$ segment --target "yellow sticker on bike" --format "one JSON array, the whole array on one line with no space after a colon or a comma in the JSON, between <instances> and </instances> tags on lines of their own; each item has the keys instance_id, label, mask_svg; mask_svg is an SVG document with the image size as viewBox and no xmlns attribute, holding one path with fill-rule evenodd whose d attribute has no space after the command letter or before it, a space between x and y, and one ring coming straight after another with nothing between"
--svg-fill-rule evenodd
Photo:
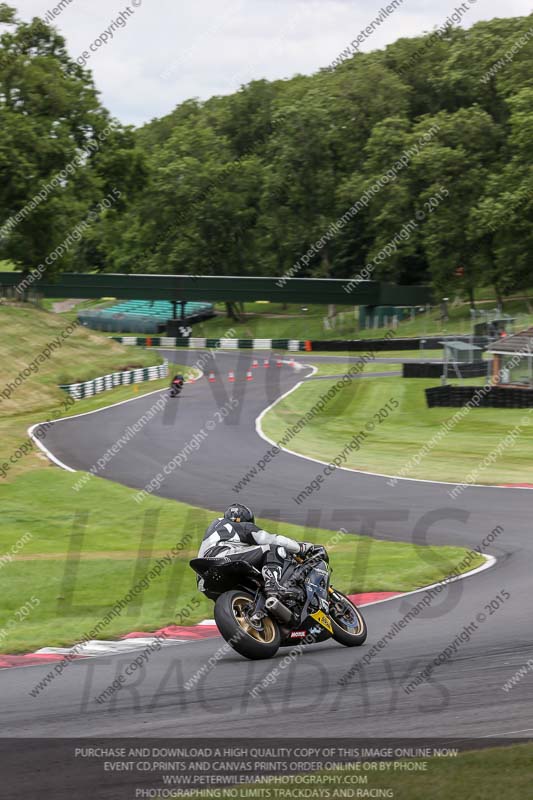
<instances>
[{"instance_id":1,"label":"yellow sticker on bike","mask_svg":"<svg viewBox=\"0 0 533 800\"><path fill-rule=\"evenodd\" d=\"M329 617L325 613L320 610L310 615L316 621L332 634L333 632L332 626Z\"/></svg>"}]
</instances>

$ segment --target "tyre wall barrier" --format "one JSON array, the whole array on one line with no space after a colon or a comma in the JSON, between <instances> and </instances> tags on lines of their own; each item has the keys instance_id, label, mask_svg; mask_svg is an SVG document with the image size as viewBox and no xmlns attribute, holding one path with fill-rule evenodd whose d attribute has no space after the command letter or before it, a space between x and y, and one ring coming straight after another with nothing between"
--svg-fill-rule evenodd
<instances>
[{"instance_id":1,"label":"tyre wall barrier","mask_svg":"<svg viewBox=\"0 0 533 800\"><path fill-rule=\"evenodd\" d=\"M506 388L499 386L492 386L486 390L481 386L453 386L449 385L429 388L425 390L427 407L461 407L467 404L473 404L477 407L508 408L528 408L533 407L533 390L512 387Z\"/></svg>"},{"instance_id":2,"label":"tyre wall barrier","mask_svg":"<svg viewBox=\"0 0 533 800\"><path fill-rule=\"evenodd\" d=\"M402 372L404 378L440 378L444 373L445 363L416 362L404 362ZM452 364L448 364L448 377L459 377L463 378L478 377L484 377L490 369L490 362L483 362L467 363L457 364L458 374L455 370Z\"/></svg>"},{"instance_id":3,"label":"tyre wall barrier","mask_svg":"<svg viewBox=\"0 0 533 800\"><path fill-rule=\"evenodd\" d=\"M395 338L397 337L374 339L342 340L312 340L312 349L318 351L352 350L357 351L388 351L442 349L442 341L450 340L471 343L484 347L489 341L487 337L473 337L461 335L408 338Z\"/></svg>"}]
</instances>

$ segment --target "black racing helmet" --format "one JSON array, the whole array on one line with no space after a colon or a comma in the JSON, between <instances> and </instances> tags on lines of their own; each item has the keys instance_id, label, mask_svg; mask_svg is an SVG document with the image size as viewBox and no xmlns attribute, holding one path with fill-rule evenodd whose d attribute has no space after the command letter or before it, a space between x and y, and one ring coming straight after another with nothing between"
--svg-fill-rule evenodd
<instances>
[{"instance_id":1,"label":"black racing helmet","mask_svg":"<svg viewBox=\"0 0 533 800\"><path fill-rule=\"evenodd\" d=\"M227 508L224 514L224 518L236 522L246 522L255 523L255 518L253 512L246 506L241 504L236 503Z\"/></svg>"}]
</instances>

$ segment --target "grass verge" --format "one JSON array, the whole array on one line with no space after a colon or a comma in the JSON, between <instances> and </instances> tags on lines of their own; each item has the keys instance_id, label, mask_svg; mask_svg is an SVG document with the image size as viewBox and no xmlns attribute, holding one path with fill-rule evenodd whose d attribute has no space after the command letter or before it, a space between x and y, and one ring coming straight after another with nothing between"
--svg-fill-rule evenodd
<instances>
[{"instance_id":1,"label":"grass verge","mask_svg":"<svg viewBox=\"0 0 533 800\"><path fill-rule=\"evenodd\" d=\"M25 541L19 552L1 565L3 593L1 606L0 645L2 652L21 652L41 646L71 644L93 627L120 598L181 540L187 539L184 549L119 617L115 617L99 636L106 639L133 630L153 630L171 623L189 624L212 615L212 604L196 592L195 576L187 563L196 553L207 524L220 510L209 511L152 496L144 502L142 515L133 499L135 491L94 476L78 493L72 488L82 473L70 474L55 468L27 473L10 484L0 485L0 500L3 511L0 526L0 553L11 554L17 542ZM448 575L463 559L466 551L456 547L433 548L393 542L261 520L267 530L327 545L330 553L334 584L344 591L408 590L431 583ZM40 601L27 618L12 627L9 622L32 595ZM184 617L180 613L195 596L202 600L193 613Z\"/></svg>"},{"instance_id":2,"label":"grass verge","mask_svg":"<svg viewBox=\"0 0 533 800\"><path fill-rule=\"evenodd\" d=\"M407 477L458 482L465 481L472 472L477 472L474 482L488 484L533 482L533 464L531 460L531 438L527 430L528 409L473 409L448 431L443 428L459 409L453 408L426 408L424 388L437 385L439 380L409 379L387 377L353 382L337 394L291 441L291 450L325 461L335 458L358 431L364 430L364 439L358 448L348 453L344 466L360 470ZM278 403L263 419L263 431L276 442L292 424L296 424L329 388L327 380L306 383ZM375 415L391 399L399 405L380 421ZM516 426L525 427L509 446L502 448L501 443ZM433 438L443 433L417 465L411 462ZM482 384L482 379L471 379L462 383ZM483 462L496 452L498 456L489 463ZM372 432L367 432L367 424L374 425Z\"/></svg>"},{"instance_id":3,"label":"grass verge","mask_svg":"<svg viewBox=\"0 0 533 800\"><path fill-rule=\"evenodd\" d=\"M318 368L314 376L344 375L354 368L354 363L341 364L328 362L316 362L310 361L306 363L311 363ZM391 364L372 361L364 364L362 369L356 374L364 373L401 372L402 368L402 364Z\"/></svg>"},{"instance_id":4,"label":"grass verge","mask_svg":"<svg viewBox=\"0 0 533 800\"><path fill-rule=\"evenodd\" d=\"M145 501L142 516L133 500L134 490L92 476L77 492L73 487L82 475L64 472L49 464L45 456L33 446L0 480L0 567L3 591L0 606L0 647L3 652L22 652L46 645L64 645L76 642L89 630L179 542L187 536L186 546L140 594L99 633L104 639L134 630L152 630L170 623L186 624L212 615L212 604L201 596L200 606L191 613L186 608L197 594L194 576L187 561L195 554L207 524L220 509L208 511L152 496ZM117 361L158 356L110 342L106 336L80 329L15 391L13 401L2 403L3 418L0 422L1 461L27 440L27 428L35 422L90 411L165 387L167 380L122 387L76 403L65 411L63 393L57 389L58 371L75 361L78 369L96 369L97 374L118 366ZM430 548L345 535L265 521L264 526L273 531L326 544L331 553L335 584L345 591L404 590L431 583L448 575L463 559L466 551L461 548ZM0 379L8 381L59 331L64 321L45 312L11 307L0 309L0 345L5 356ZM22 607L32 610L20 620Z\"/></svg>"},{"instance_id":5,"label":"grass verge","mask_svg":"<svg viewBox=\"0 0 533 800\"><path fill-rule=\"evenodd\" d=\"M59 406L65 397L58 385L87 380L133 366L150 366L163 362L160 354L154 351L126 347L113 341L103 334L78 326L71 330L68 321L61 316L32 307L5 305L0 307L0 388L2 392L0 406L2 415L18 414ZM53 346L48 353L46 348L51 342Z\"/></svg>"},{"instance_id":6,"label":"grass verge","mask_svg":"<svg viewBox=\"0 0 533 800\"><path fill-rule=\"evenodd\" d=\"M422 350L417 349L409 350L374 351L374 359L389 358L394 358L404 360L413 360L417 359L424 360L443 360L443 349ZM308 354L311 358L315 356L355 357L364 355L365 351L345 350L339 351L312 351Z\"/></svg>"},{"instance_id":7,"label":"grass verge","mask_svg":"<svg viewBox=\"0 0 533 800\"><path fill-rule=\"evenodd\" d=\"M469 800L485 800L504 797L508 800L524 800L533 796L531 790L533 753L533 744L528 743L462 753L455 757L427 759L427 771L404 771L400 768L389 771L342 769L311 774L316 782L303 784L295 779L284 782L281 789L284 795L275 793L279 784L266 782L260 784L264 794L254 796L315 797L393 797L397 800ZM243 786L232 797L249 797L250 788ZM367 778L367 783L358 785L353 780L358 776ZM229 793L221 791L219 797L230 797ZM407 761L397 761L392 764L407 764ZM329 782L326 778L332 779L336 782Z\"/></svg>"}]
</instances>

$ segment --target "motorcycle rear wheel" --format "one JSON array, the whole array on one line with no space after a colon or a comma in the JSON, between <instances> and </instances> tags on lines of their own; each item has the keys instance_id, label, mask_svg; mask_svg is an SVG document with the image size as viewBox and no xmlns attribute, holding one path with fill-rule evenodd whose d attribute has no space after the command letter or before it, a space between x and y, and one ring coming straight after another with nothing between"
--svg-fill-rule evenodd
<instances>
[{"instance_id":1,"label":"motorcycle rear wheel","mask_svg":"<svg viewBox=\"0 0 533 800\"><path fill-rule=\"evenodd\" d=\"M278 624L268 616L263 619L260 627L255 627L248 621L246 611L253 603L253 596L247 592L238 590L231 590L219 596L215 604L214 615L217 626L224 639L229 643L234 650L248 659L255 660L270 658L276 653L280 645L281 636Z\"/></svg>"},{"instance_id":2,"label":"motorcycle rear wheel","mask_svg":"<svg viewBox=\"0 0 533 800\"><path fill-rule=\"evenodd\" d=\"M330 596L330 618L332 623L333 633L333 638L339 643L349 647L362 645L365 641L367 637L367 625L360 611L354 603L347 597L337 590L333 590Z\"/></svg>"}]
</instances>

